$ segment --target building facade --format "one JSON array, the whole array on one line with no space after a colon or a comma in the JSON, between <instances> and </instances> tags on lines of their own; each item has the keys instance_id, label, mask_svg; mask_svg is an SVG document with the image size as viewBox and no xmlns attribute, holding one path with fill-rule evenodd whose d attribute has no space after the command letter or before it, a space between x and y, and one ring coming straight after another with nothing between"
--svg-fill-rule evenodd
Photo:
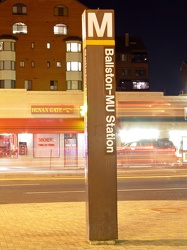
<instances>
[{"instance_id":1,"label":"building facade","mask_svg":"<svg viewBox=\"0 0 187 250\"><path fill-rule=\"evenodd\" d=\"M74 0L71 1L67 0L62 1L58 0L53 1L45 0L32 1L28 0L19 1L13 0L7 0L0 3L0 88L9 88L24 89L38 91L54 91L82 90L82 53L81 38L82 32L81 27L81 16L86 7L78 1Z\"/></svg>"},{"instance_id":2,"label":"building facade","mask_svg":"<svg viewBox=\"0 0 187 250\"><path fill-rule=\"evenodd\" d=\"M82 63L82 43L81 16L86 7L76 0L40 0L36 1L24 0L20 2L13 0L6 0L0 3L0 138L0 159L1 165L30 166L39 166L43 165L53 168L73 167L77 168L84 167L84 124L83 119L80 115L80 108L83 104ZM151 137L169 138L174 142L176 149L180 147L181 141L186 140L187 100L185 95L171 97L158 93L149 92L148 69L147 52L140 38L131 38L127 32L124 37L116 38L116 84L117 88L116 95L118 128L117 135L117 146L121 147L123 143L136 139Z\"/></svg>"},{"instance_id":3,"label":"building facade","mask_svg":"<svg viewBox=\"0 0 187 250\"><path fill-rule=\"evenodd\" d=\"M147 53L146 48L142 41L140 37L133 37L128 34L130 33L125 33L125 35L121 37L116 37L116 81L117 91L150 91L150 84L148 78L148 64Z\"/></svg>"}]
</instances>

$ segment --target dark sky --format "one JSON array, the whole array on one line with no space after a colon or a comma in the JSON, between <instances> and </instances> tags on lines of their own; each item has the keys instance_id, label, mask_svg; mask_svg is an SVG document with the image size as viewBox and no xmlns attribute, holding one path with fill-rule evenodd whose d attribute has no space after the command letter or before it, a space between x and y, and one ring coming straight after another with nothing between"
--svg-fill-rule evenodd
<instances>
[{"instance_id":1,"label":"dark sky","mask_svg":"<svg viewBox=\"0 0 187 250\"><path fill-rule=\"evenodd\" d=\"M125 32L129 32L130 36L140 36L147 48L149 64L149 79L151 86L151 91L160 91L165 92L166 95L178 95L181 90L181 75L180 68L184 60L187 60L187 0L81 0L79 1L92 9L114 9L115 11L116 35L124 35Z\"/></svg>"}]
</instances>

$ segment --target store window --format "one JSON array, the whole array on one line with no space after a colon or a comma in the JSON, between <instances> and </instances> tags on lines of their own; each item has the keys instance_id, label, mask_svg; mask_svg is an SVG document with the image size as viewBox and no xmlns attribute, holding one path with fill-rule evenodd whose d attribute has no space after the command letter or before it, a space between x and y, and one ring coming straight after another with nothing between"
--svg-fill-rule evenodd
<instances>
[{"instance_id":1,"label":"store window","mask_svg":"<svg viewBox=\"0 0 187 250\"><path fill-rule=\"evenodd\" d=\"M18 151L17 144L18 146L17 138L17 134L0 134L0 158L17 158L18 156Z\"/></svg>"},{"instance_id":2,"label":"store window","mask_svg":"<svg viewBox=\"0 0 187 250\"><path fill-rule=\"evenodd\" d=\"M77 166L78 162L77 161L78 152L77 141L77 134L64 134L64 165L67 166Z\"/></svg>"},{"instance_id":3,"label":"store window","mask_svg":"<svg viewBox=\"0 0 187 250\"><path fill-rule=\"evenodd\" d=\"M60 157L59 148L59 134L34 134L34 143L33 141L34 149L34 153L33 157L55 158L56 158Z\"/></svg>"}]
</instances>

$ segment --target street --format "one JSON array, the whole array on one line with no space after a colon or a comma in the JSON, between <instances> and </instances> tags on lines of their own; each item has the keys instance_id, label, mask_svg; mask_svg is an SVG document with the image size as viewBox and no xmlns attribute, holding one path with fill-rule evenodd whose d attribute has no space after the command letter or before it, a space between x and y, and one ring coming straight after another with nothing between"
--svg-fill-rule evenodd
<instances>
[{"instance_id":1,"label":"street","mask_svg":"<svg viewBox=\"0 0 187 250\"><path fill-rule=\"evenodd\" d=\"M61 178L55 178L23 180L4 180L6 179L0 181L0 204L33 203L67 202L76 202L85 201L86 196L85 189L85 179L82 177L63 177ZM118 185L117 189L118 191L118 201L147 200L187 200L187 175L181 176L172 176L149 175L150 176L142 175L137 176L124 176L118 177L117 181Z\"/></svg>"}]
</instances>

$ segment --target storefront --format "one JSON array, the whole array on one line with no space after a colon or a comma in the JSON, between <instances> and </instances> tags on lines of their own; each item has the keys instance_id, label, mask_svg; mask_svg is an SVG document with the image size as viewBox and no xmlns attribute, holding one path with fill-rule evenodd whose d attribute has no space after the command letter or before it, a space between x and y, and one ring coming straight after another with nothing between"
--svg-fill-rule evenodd
<instances>
[{"instance_id":1,"label":"storefront","mask_svg":"<svg viewBox=\"0 0 187 250\"><path fill-rule=\"evenodd\" d=\"M0 128L0 156L1 166L32 166L37 167L44 166L52 168L61 169L67 167L80 168L84 167L84 121L82 117L80 117L79 108L82 104L82 93L78 93L73 100L73 103L69 103L68 96L63 93L57 93L54 104L54 94L46 92L37 93L39 104L37 103L33 94L24 90L20 91L10 90L5 92L9 101L6 107L5 117L2 117L5 110L5 108L1 109ZM11 96L18 102L16 107L12 100ZM19 103L22 98L22 104ZM60 100L63 99L63 104Z\"/></svg>"},{"instance_id":2,"label":"storefront","mask_svg":"<svg viewBox=\"0 0 187 250\"><path fill-rule=\"evenodd\" d=\"M185 142L185 138L187 138L187 121L186 114L187 100L187 96L164 96L162 92L148 93L129 93L123 94L118 92L117 95L118 104L117 111L117 116L119 121L120 127L118 131L118 148L122 147L126 144L132 142L136 142L140 140L160 139L164 139L172 141L176 149L177 162L182 163L187 162L187 157L185 157L185 153L187 152L187 148Z\"/></svg>"}]
</instances>

